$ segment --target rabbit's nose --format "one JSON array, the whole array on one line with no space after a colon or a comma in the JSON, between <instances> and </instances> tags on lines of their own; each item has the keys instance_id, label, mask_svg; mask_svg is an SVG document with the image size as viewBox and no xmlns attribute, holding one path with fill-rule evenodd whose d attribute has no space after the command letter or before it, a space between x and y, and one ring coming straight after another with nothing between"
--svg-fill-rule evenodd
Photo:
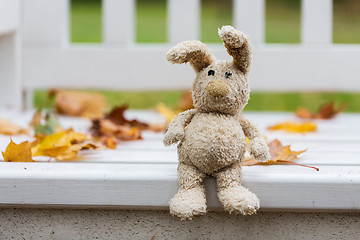
<instances>
[{"instance_id":1,"label":"rabbit's nose","mask_svg":"<svg viewBox=\"0 0 360 240\"><path fill-rule=\"evenodd\" d=\"M221 80L213 80L215 81L211 81L206 87L206 92L210 95L214 97L223 97L228 95L229 93L229 85L225 82Z\"/></svg>"}]
</instances>

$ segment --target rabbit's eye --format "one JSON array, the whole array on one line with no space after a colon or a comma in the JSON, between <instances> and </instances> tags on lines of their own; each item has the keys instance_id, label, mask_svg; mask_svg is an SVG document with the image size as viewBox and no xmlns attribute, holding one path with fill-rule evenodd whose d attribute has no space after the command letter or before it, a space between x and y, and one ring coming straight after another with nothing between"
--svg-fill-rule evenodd
<instances>
[{"instance_id":1,"label":"rabbit's eye","mask_svg":"<svg viewBox=\"0 0 360 240\"><path fill-rule=\"evenodd\" d=\"M226 79L227 78L230 78L232 75L233 74L229 71L228 70L225 74Z\"/></svg>"},{"instance_id":2,"label":"rabbit's eye","mask_svg":"<svg viewBox=\"0 0 360 240\"><path fill-rule=\"evenodd\" d=\"M214 76L215 72L214 70L209 70L208 72L208 76Z\"/></svg>"}]
</instances>

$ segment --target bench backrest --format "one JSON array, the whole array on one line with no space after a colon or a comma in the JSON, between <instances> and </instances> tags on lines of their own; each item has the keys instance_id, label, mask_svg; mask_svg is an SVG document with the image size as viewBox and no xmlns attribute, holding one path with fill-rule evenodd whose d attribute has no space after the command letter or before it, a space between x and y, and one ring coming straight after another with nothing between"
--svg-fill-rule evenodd
<instances>
[{"instance_id":1,"label":"bench backrest","mask_svg":"<svg viewBox=\"0 0 360 240\"><path fill-rule=\"evenodd\" d=\"M190 66L173 66L165 61L165 53L173 44L185 40L199 39L200 0L168 0L168 44L135 44L135 0L103 0L103 44L71 44L69 40L69 0L0 0L0 4L18 1L21 18L20 29L22 51L20 65L15 71L21 71L21 90L30 93L37 88L63 87L68 88L91 88L133 90L144 90L190 88L195 76ZM233 25L250 36L253 46L254 58L251 76L251 85L253 90L264 91L291 91L314 90L360 91L360 45L341 45L332 43L332 0L302 0L301 9L301 44L264 44L265 0L234 0L233 9ZM209 46L218 58L230 59L221 43ZM4 73L0 71L0 85L4 85Z\"/></svg>"}]
</instances>

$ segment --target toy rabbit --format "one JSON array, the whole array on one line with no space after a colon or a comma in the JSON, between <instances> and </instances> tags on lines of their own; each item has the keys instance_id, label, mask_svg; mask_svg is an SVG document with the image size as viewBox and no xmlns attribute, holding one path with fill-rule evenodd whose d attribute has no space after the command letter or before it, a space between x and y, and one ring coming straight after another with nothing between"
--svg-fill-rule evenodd
<instances>
[{"instance_id":1,"label":"toy rabbit","mask_svg":"<svg viewBox=\"0 0 360 240\"><path fill-rule=\"evenodd\" d=\"M249 72L251 61L251 51L248 39L243 33L230 26L223 26L218 32L229 54L234 58L231 62L216 60L206 45L198 41L189 41L181 42L167 52L167 60L173 63L190 63L197 75L192 88L192 95L195 108L181 113L171 122L164 138L164 144L168 146L178 142L178 153L179 163L178 167L179 189L177 193L170 201L170 213L183 220L191 220L195 216L204 214L207 208L206 203L205 190L202 184L204 177L213 176L217 179L218 197L226 210L231 213L239 213L245 215L255 213L259 207L259 201L256 195L242 185L241 170L246 144L246 136L250 141L250 152L258 161L265 161L271 158L266 142L253 123L244 117L241 112L249 100L250 91L247 77Z\"/></svg>"}]
</instances>

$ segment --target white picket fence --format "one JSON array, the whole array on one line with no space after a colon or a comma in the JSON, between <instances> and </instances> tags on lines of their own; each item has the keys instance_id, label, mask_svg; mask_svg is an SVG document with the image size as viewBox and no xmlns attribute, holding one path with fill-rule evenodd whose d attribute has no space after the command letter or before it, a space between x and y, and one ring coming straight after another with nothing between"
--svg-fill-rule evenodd
<instances>
[{"instance_id":1,"label":"white picket fence","mask_svg":"<svg viewBox=\"0 0 360 240\"><path fill-rule=\"evenodd\" d=\"M71 44L69 39L69 0L0 0L0 105L22 105L22 92L27 92L26 104L31 103L32 91L38 88L62 87L67 88L95 88L106 89L139 90L190 88L195 75L189 66L173 66L166 61L165 52L174 44L184 40L199 39L200 7L200 0L168 0L168 44L135 44L135 0L103 0L103 44ZM264 44L265 8L265 0L234 0L233 9L233 25L250 36L253 44L254 58L251 76L252 90L267 91L332 90L339 91L360 91L360 45L348 45L332 44L332 0L302 0L301 44ZM216 43L210 47L218 58L230 59L222 45Z\"/></svg>"}]
</instances>

